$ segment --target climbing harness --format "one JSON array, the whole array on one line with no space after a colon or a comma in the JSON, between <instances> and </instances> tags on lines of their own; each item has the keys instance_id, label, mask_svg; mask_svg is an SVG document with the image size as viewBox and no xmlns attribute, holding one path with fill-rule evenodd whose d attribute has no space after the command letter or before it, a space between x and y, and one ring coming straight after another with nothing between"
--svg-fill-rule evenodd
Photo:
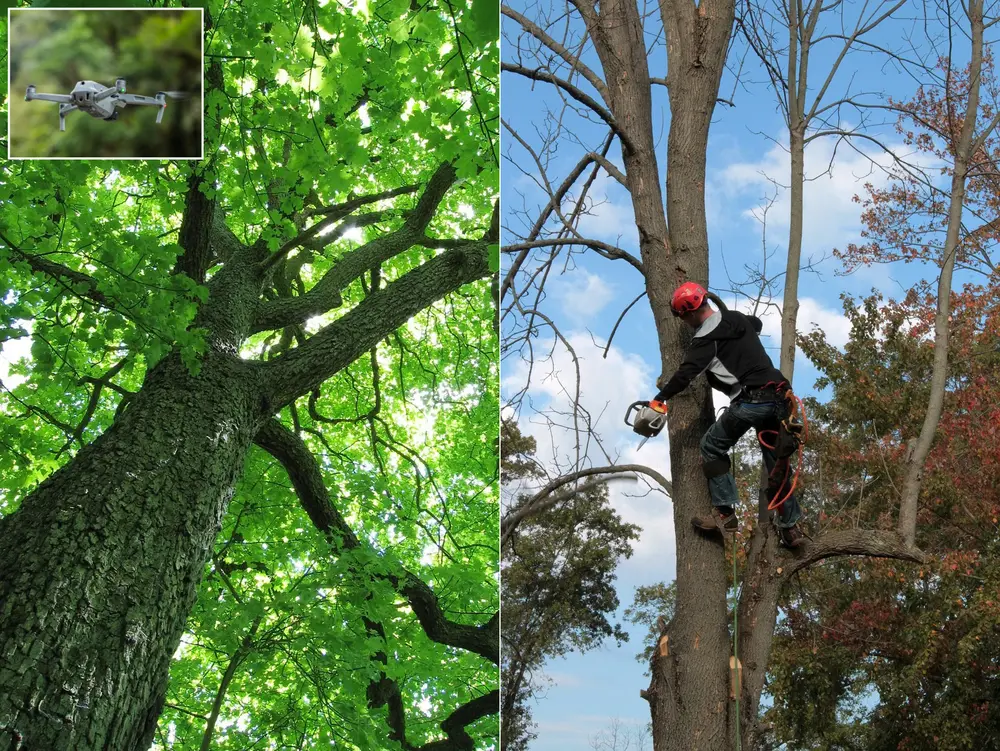
<instances>
[{"instance_id":1,"label":"climbing harness","mask_svg":"<svg viewBox=\"0 0 1000 751\"><path fill-rule=\"evenodd\" d=\"M768 477L767 494L770 500L768 506L769 511L777 511L792 494L797 486L802 459L803 448L808 436L808 424L802 400L793 393L788 383L783 381L777 384L770 382L764 388L773 386L777 395L786 402L786 417L782 420L777 430L767 430L757 431L757 436L761 445L773 451L776 457L776 462ZM791 457L797 454L794 472L791 466ZM772 445L764 436L774 436Z\"/></svg>"},{"instance_id":2,"label":"climbing harness","mask_svg":"<svg viewBox=\"0 0 1000 751\"><path fill-rule=\"evenodd\" d=\"M657 436L666 425L668 406L663 402L652 400L650 401L637 401L628 406L624 419L625 424L632 428L635 433L643 436L637 451L643 447L649 438ZM632 416L634 410L636 415L632 422L628 419Z\"/></svg>"}]
</instances>

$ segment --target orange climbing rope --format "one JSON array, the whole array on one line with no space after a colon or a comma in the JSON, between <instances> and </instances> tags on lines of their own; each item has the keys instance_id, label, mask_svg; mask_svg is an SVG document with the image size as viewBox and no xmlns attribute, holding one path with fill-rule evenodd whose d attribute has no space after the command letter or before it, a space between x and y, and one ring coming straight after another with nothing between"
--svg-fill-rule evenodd
<instances>
[{"instance_id":1,"label":"orange climbing rope","mask_svg":"<svg viewBox=\"0 0 1000 751\"><path fill-rule=\"evenodd\" d=\"M802 458L803 448L808 436L808 422L802 401L788 386L786 382L776 385L776 389L780 394L783 388L784 397L788 403L788 416L782 420L780 430L758 431L757 436L761 445L779 454L786 450L784 446L780 451L778 446L791 440L796 444L794 449L783 456L779 455L774 467L769 475L769 479L773 478L778 470L782 467L783 475L781 484L773 494L768 506L769 511L778 510L792 494L797 487ZM798 454L794 471L792 473L790 458L792 454ZM767 442L764 436L770 434L775 436L773 445ZM790 476L791 480L787 492L783 492ZM782 428L786 436L782 437Z\"/></svg>"}]
</instances>

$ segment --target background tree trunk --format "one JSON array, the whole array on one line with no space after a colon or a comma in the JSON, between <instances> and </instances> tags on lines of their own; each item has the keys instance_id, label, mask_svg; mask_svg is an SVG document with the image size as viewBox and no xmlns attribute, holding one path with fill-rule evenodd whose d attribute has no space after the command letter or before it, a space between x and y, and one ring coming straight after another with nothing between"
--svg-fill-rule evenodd
<instances>
[{"instance_id":1,"label":"background tree trunk","mask_svg":"<svg viewBox=\"0 0 1000 751\"><path fill-rule=\"evenodd\" d=\"M933 443L943 408L948 372L948 349L950 322L952 278L958 252L968 172L975 153L996 126L999 115L995 115L980 134L976 133L983 62L984 0L971 0L966 9L971 29L971 61L969 67L969 89L959 137L953 148L954 159L945 244L942 252L934 330L934 359L927 409L919 436L907 458L900 508L898 527L900 533L909 544L914 545L919 498L924 472L924 465ZM955 74L950 72L949 83Z\"/></svg>"}]
</instances>

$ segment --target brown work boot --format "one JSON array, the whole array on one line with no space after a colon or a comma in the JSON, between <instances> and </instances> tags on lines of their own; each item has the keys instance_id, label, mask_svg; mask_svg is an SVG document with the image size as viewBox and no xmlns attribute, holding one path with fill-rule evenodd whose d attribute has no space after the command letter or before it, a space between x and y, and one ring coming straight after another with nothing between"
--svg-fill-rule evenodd
<instances>
[{"instance_id":1,"label":"brown work boot","mask_svg":"<svg viewBox=\"0 0 1000 751\"><path fill-rule=\"evenodd\" d=\"M806 536L799 530L797 525L790 528L779 528L780 539L783 546L787 548L794 549L801 547L806 544Z\"/></svg>"},{"instance_id":2,"label":"brown work boot","mask_svg":"<svg viewBox=\"0 0 1000 751\"><path fill-rule=\"evenodd\" d=\"M738 521L734 511L726 515L716 512L705 516L696 516L691 519L693 526L699 529L707 531L721 531L724 535L729 534L734 534L738 528Z\"/></svg>"}]
</instances>

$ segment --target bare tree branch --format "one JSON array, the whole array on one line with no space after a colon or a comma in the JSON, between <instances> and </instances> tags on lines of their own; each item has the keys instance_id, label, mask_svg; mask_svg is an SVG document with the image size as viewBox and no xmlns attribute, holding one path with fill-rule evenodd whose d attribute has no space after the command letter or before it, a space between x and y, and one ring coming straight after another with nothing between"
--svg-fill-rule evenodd
<instances>
[{"instance_id":1,"label":"bare tree branch","mask_svg":"<svg viewBox=\"0 0 1000 751\"><path fill-rule=\"evenodd\" d=\"M540 27L522 14L506 5L501 5L501 14L514 20L528 33L561 58L575 71L584 77L597 91L605 102L609 101L608 91L604 82L588 67L581 61L579 56L569 51L561 44L555 40Z\"/></svg>"},{"instance_id":2,"label":"bare tree branch","mask_svg":"<svg viewBox=\"0 0 1000 751\"><path fill-rule=\"evenodd\" d=\"M622 249L604 242L587 238L564 237L516 243L502 247L502 253L513 253L543 247L570 246L582 246L590 248L609 260L624 260L635 268L641 273L645 273L641 261Z\"/></svg>"},{"instance_id":3,"label":"bare tree branch","mask_svg":"<svg viewBox=\"0 0 1000 751\"><path fill-rule=\"evenodd\" d=\"M895 532L881 531L847 530L825 533L803 547L793 552L794 559L778 569L779 574L787 578L797 572L831 557L857 555L880 558L892 558L922 563L926 556L921 550L908 544L902 536Z\"/></svg>"},{"instance_id":4,"label":"bare tree branch","mask_svg":"<svg viewBox=\"0 0 1000 751\"><path fill-rule=\"evenodd\" d=\"M671 483L660 473L644 465L626 464L584 469L564 475L551 481L501 520L501 549L505 546L521 522L543 512L557 504L596 486L610 481L615 474L644 474L652 478L669 497L672 492ZM586 477L596 477L582 485L564 489L568 485Z\"/></svg>"},{"instance_id":5,"label":"bare tree branch","mask_svg":"<svg viewBox=\"0 0 1000 751\"><path fill-rule=\"evenodd\" d=\"M629 137L621 129L612 114L595 100L576 86L542 69L533 69L517 64L503 62L501 67L503 71L512 72L533 80L549 83L563 90L574 99L587 107L610 127L628 149L634 150L634 145Z\"/></svg>"}]
</instances>

